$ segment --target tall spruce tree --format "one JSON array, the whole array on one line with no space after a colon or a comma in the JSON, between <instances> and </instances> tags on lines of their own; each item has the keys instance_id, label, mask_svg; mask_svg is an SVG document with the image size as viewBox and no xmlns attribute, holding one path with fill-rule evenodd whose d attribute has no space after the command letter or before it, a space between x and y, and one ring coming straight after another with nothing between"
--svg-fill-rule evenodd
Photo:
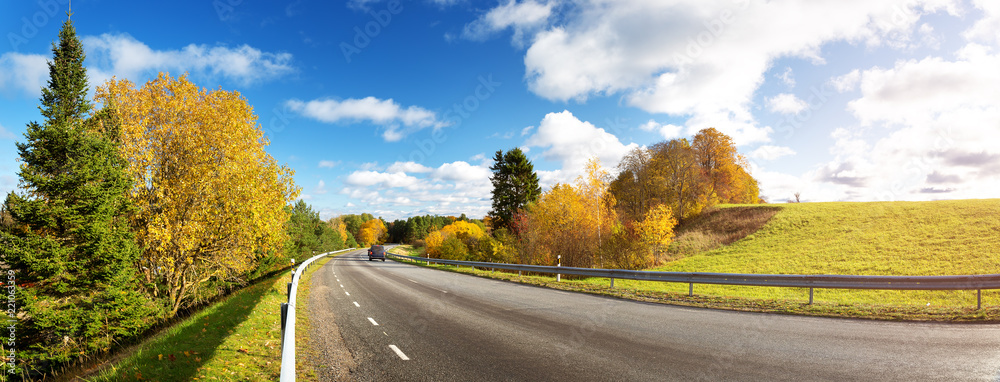
<instances>
[{"instance_id":1,"label":"tall spruce tree","mask_svg":"<svg viewBox=\"0 0 1000 382\"><path fill-rule=\"evenodd\" d=\"M27 126L24 143L17 143L21 164L19 173L21 192L8 193L4 206L12 221L0 227L0 253L8 267L16 273L20 311L18 315L19 360L29 373L49 373L59 365L110 349L116 342L139 333L155 322L158 309L140 290L136 276L136 268L140 253L126 220L132 208L127 195L132 180L125 171L126 164L119 151L120 131L113 107L108 107L89 117L92 106L87 99L88 83L84 61L84 51L71 22L67 20L60 31L58 44L53 43L53 60L48 64L50 76L47 87L42 90L40 110L45 123L30 122Z\"/></svg>"},{"instance_id":2,"label":"tall spruce tree","mask_svg":"<svg viewBox=\"0 0 1000 382\"><path fill-rule=\"evenodd\" d=\"M490 179L493 185L492 198L492 209L489 214L492 220L493 229L505 228L511 230L511 223L515 214L526 205L537 200L541 193L537 175L534 171L532 163L527 158L521 149L515 148L505 153L499 150L495 153L493 165L490 169L494 172Z\"/></svg>"}]
</instances>

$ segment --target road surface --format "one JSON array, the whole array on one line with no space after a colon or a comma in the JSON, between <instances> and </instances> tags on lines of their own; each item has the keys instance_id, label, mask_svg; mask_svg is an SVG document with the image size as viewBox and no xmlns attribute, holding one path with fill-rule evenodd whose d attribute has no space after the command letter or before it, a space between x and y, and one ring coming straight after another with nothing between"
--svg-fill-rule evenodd
<instances>
[{"instance_id":1,"label":"road surface","mask_svg":"<svg viewBox=\"0 0 1000 382\"><path fill-rule=\"evenodd\" d=\"M314 282L325 284L327 305L332 310L344 344L353 357L351 376L360 381L536 381L761 380L1000 381L1000 325L900 323L805 317L723 311L672 306L560 291L440 271L389 261L369 262L363 249L338 257L319 270Z\"/></svg>"}]
</instances>

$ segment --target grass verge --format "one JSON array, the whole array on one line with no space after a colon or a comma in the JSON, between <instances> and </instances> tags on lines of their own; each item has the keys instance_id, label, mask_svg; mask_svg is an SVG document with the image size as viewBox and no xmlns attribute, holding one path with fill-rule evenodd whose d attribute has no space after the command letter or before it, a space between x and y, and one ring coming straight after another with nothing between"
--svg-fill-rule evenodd
<instances>
[{"instance_id":1,"label":"grass verge","mask_svg":"<svg viewBox=\"0 0 1000 382\"><path fill-rule=\"evenodd\" d=\"M138 345L131 354L106 367L95 375L80 378L85 381L239 381L243 380L254 381L277 380L280 374L281 350L280 304L287 301L287 284L291 278L290 272L285 272L241 290ZM304 273L298 291L296 344L297 353L305 350L309 327L308 316L308 305L309 282L313 272L333 257L318 259L315 265ZM315 373L307 363L301 362L305 357L297 357L299 376L306 381L316 381Z\"/></svg>"},{"instance_id":2,"label":"grass verge","mask_svg":"<svg viewBox=\"0 0 1000 382\"><path fill-rule=\"evenodd\" d=\"M687 284L622 280L615 280L615 288L610 288L610 280L601 278L567 279L557 282L555 276L541 275L528 275L520 276L516 273L435 264L427 265L423 262L401 261L418 266L562 290L588 293L647 302L661 303L671 305L739 311L802 315L809 316L905 321L971 322L1000 323L1000 306L986 306L981 310L975 310L975 304L963 306L929 306L877 304L861 302L833 302L821 299L824 294L838 290L816 289L814 304L808 304L808 288L735 287L751 297L721 294L707 294L702 291L715 285L695 285L695 296L687 296ZM797 298L754 297L755 293L759 294L774 289L797 291ZM405 254L412 250L402 246L389 252ZM985 290L983 296L985 302L988 295L997 298L1000 294L990 291L989 295ZM964 291L975 299L975 291ZM683 289L682 293L667 289Z\"/></svg>"}]
</instances>

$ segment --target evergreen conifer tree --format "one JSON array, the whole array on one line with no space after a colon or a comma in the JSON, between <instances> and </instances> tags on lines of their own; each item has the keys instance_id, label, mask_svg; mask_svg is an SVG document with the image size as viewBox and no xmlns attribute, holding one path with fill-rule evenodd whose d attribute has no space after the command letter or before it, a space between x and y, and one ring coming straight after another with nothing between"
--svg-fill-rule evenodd
<instances>
[{"instance_id":1,"label":"evergreen conifer tree","mask_svg":"<svg viewBox=\"0 0 1000 382\"><path fill-rule=\"evenodd\" d=\"M493 229L505 228L509 229L513 218L518 211L528 204L536 201L541 194L541 189L538 183L538 175L534 172L533 165L520 148L515 148L506 152L496 151L494 159L494 164L490 169L494 172L490 179L493 185L492 198L492 210L489 214L493 222Z\"/></svg>"},{"instance_id":2,"label":"evergreen conifer tree","mask_svg":"<svg viewBox=\"0 0 1000 382\"><path fill-rule=\"evenodd\" d=\"M125 171L127 164L119 152L120 132L112 105L89 117L92 106L87 99L88 81L84 65L84 51L71 22L67 20L60 31L58 44L53 44L53 60L48 63L50 78L42 93L40 110L45 123L30 122L27 126L24 143L17 143L21 164L19 173L21 192L8 193L3 208L12 221L0 227L0 249L4 263L16 274L18 303L18 351L22 369L46 373L65 363L108 350L122 339L136 335L154 323L159 309L142 293L136 277L136 268L140 254L127 220L132 208L127 196L132 180Z\"/></svg>"}]
</instances>

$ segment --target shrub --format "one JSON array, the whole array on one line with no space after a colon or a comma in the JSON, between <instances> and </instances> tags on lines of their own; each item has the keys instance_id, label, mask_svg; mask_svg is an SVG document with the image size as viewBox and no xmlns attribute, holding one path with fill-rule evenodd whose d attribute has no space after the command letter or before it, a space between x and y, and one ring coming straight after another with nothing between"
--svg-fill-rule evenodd
<instances>
[{"instance_id":1,"label":"shrub","mask_svg":"<svg viewBox=\"0 0 1000 382\"><path fill-rule=\"evenodd\" d=\"M440 256L444 259L464 261L469 259L469 251L465 243L456 237L449 237L445 239L440 247Z\"/></svg>"}]
</instances>

